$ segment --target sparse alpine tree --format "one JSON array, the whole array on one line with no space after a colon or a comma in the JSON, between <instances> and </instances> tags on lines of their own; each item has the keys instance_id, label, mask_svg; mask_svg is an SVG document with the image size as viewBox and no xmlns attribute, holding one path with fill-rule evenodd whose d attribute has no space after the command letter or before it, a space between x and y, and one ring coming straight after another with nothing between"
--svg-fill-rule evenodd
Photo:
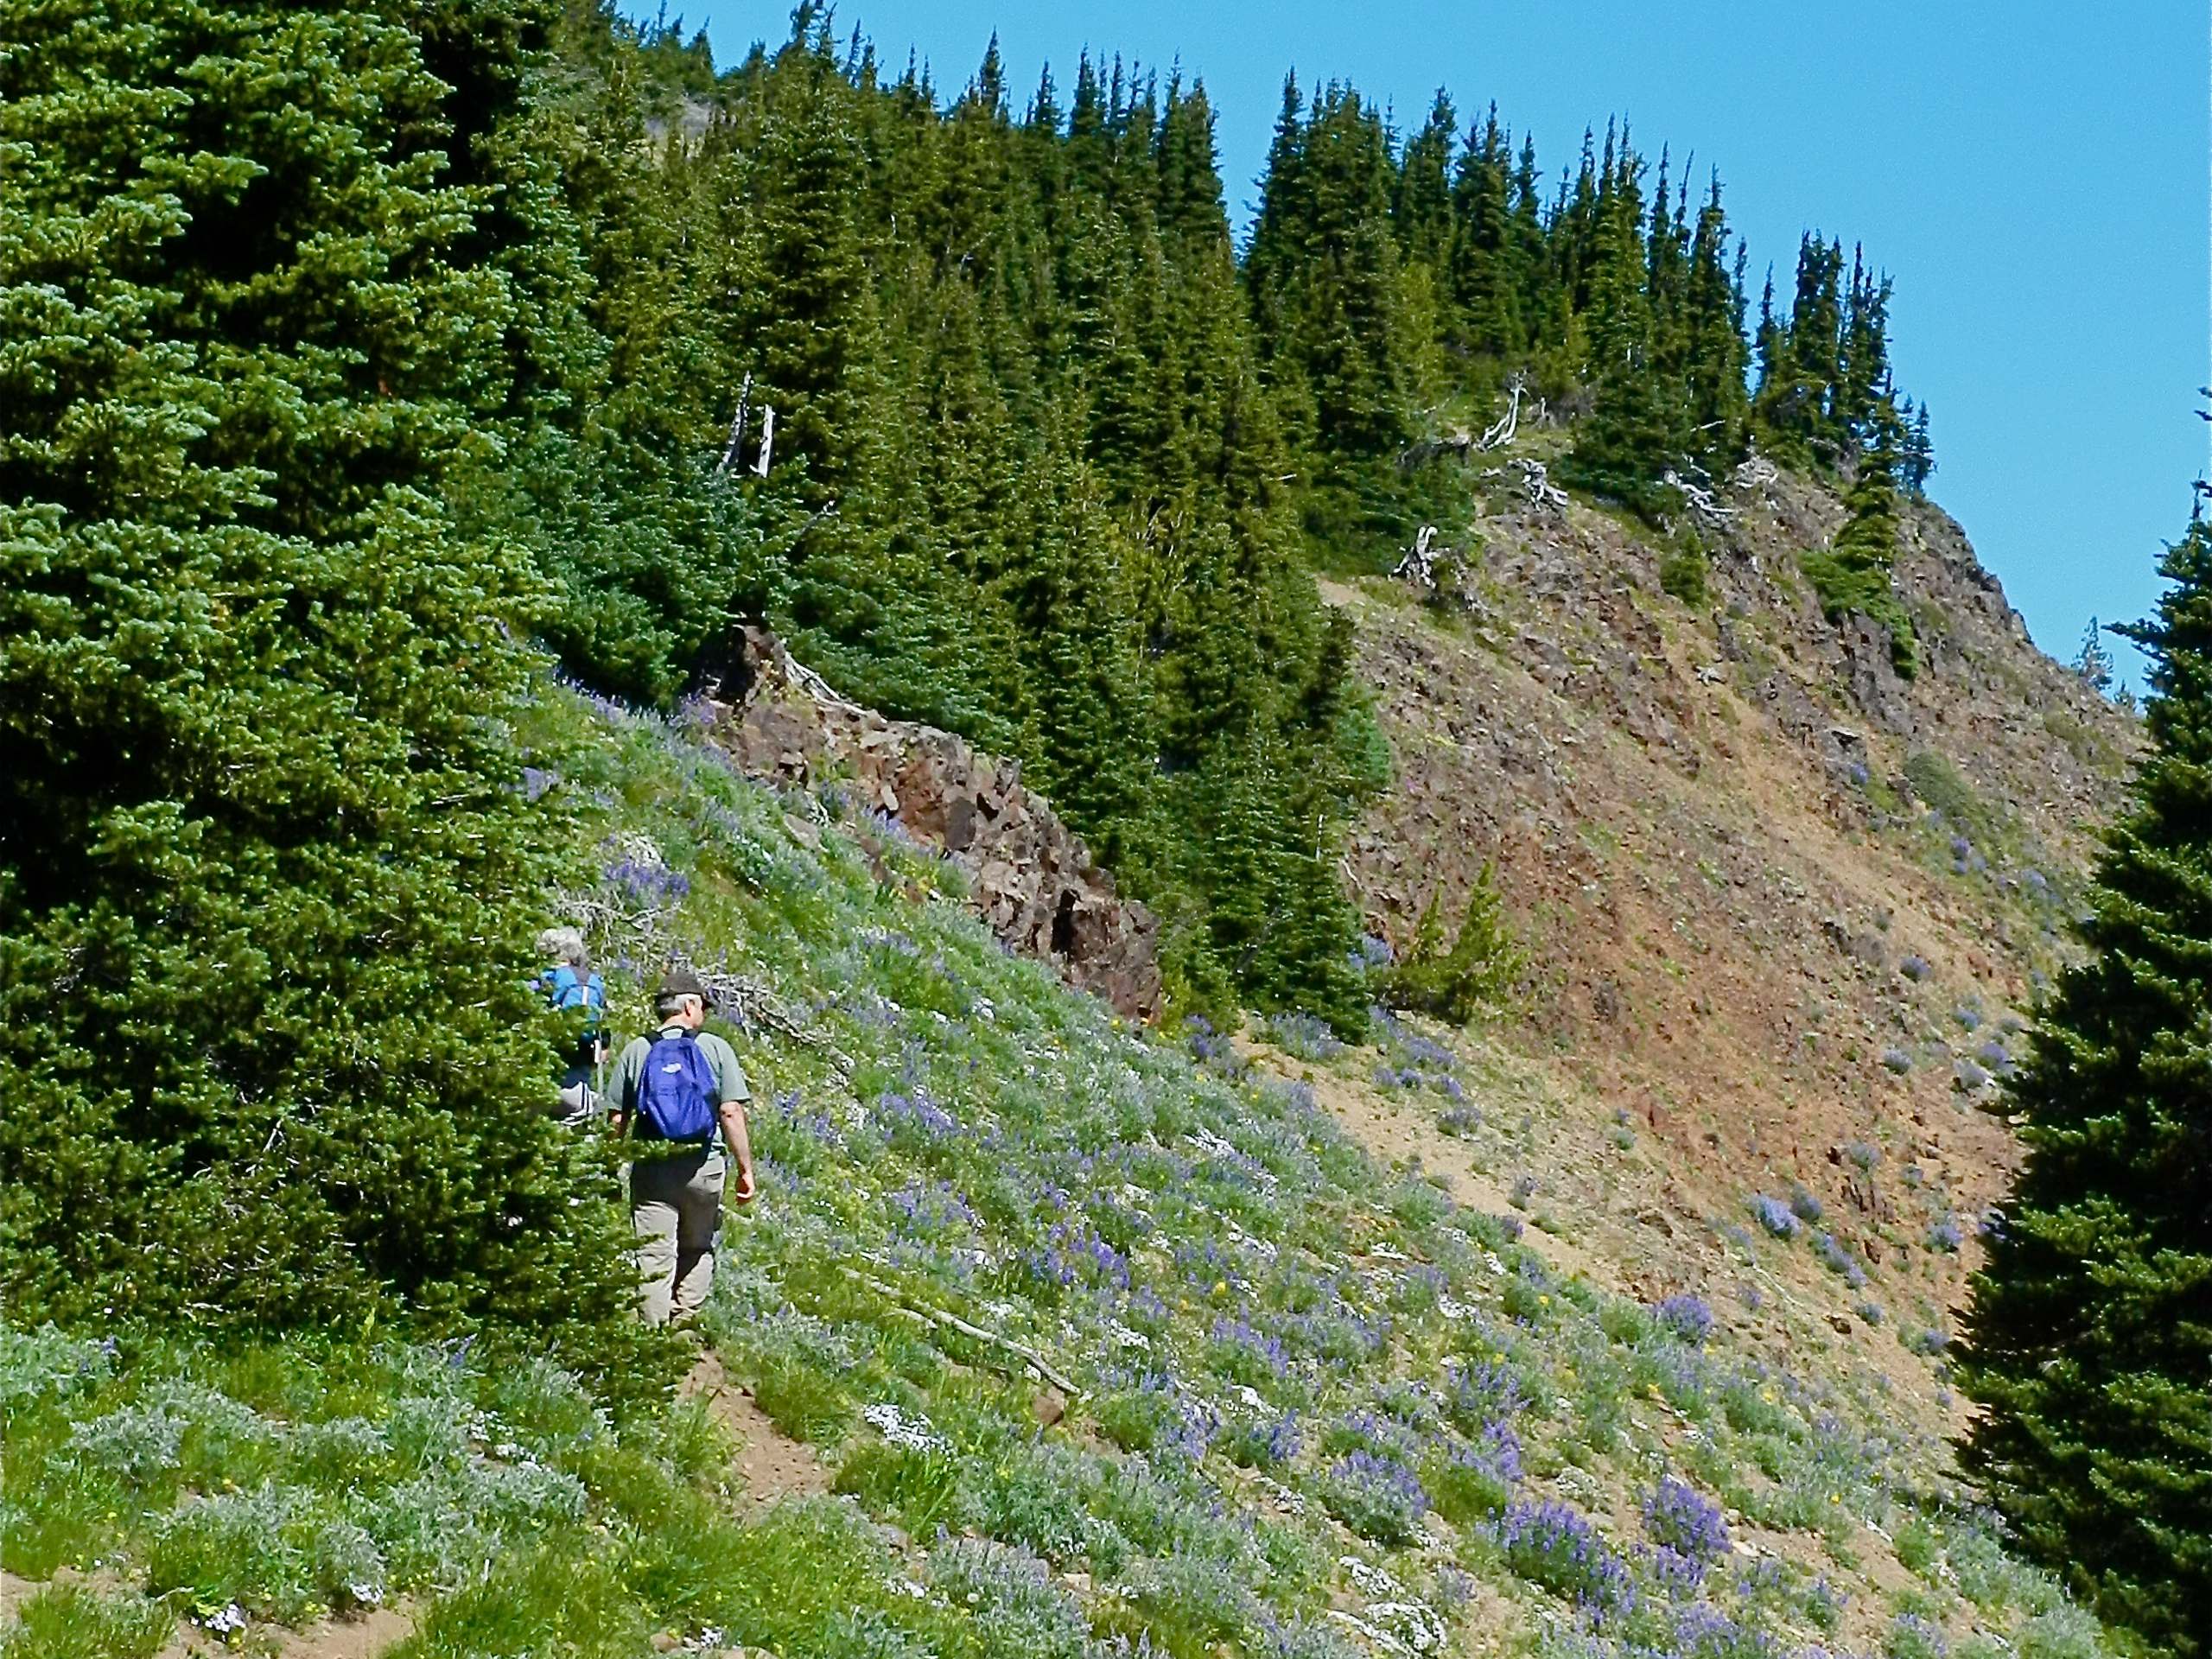
<instances>
[{"instance_id":1,"label":"sparse alpine tree","mask_svg":"<svg viewBox=\"0 0 2212 1659\"><path fill-rule=\"evenodd\" d=\"M2089 687L2101 694L2108 690L2113 679L2113 664L2109 652L2103 643L2101 636L2103 631L2098 618L2092 616L2088 620L2079 650L2072 665L2076 675Z\"/></svg>"},{"instance_id":2,"label":"sparse alpine tree","mask_svg":"<svg viewBox=\"0 0 2212 1659\"><path fill-rule=\"evenodd\" d=\"M2154 620L2125 630L2151 658L2144 725L2151 747L2134 779L2132 805L2107 833L2079 935L2090 957L2063 976L2034 1030L2031 1055L2007 1094L2023 1124L2027 1158L1974 1287L1966 1380L1986 1410L1969 1435L1966 1452L2026 1548L2095 1600L2098 1611L2183 1659L2212 1653L2212 527L2196 518L2160 566L2169 582Z\"/></svg>"}]
</instances>

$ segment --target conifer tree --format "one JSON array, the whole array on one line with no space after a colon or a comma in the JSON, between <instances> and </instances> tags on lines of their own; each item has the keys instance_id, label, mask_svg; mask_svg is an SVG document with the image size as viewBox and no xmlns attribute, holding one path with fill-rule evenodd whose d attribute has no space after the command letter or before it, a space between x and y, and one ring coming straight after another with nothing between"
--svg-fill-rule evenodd
<instances>
[{"instance_id":1,"label":"conifer tree","mask_svg":"<svg viewBox=\"0 0 2212 1659\"><path fill-rule=\"evenodd\" d=\"M2153 620L2127 631L2151 658L2144 723L2150 747L2134 779L2132 806L2108 831L2079 933L2091 957L2065 974L2037 1020L2029 1058L2006 1093L2023 1125L2028 1155L1974 1289L1967 1386L1986 1408L1965 1448L2022 1542L2114 1620L2183 1659L2212 1652L2212 528L2196 518L2160 565L2169 583Z\"/></svg>"},{"instance_id":2,"label":"conifer tree","mask_svg":"<svg viewBox=\"0 0 2212 1659\"><path fill-rule=\"evenodd\" d=\"M2100 620L2093 615L2088 620L2073 665L2075 674L2089 687L2101 694L2108 690L2113 677L2113 668L2110 652L2102 641Z\"/></svg>"},{"instance_id":3,"label":"conifer tree","mask_svg":"<svg viewBox=\"0 0 2212 1659\"><path fill-rule=\"evenodd\" d=\"M1901 427L1892 393L1885 386L1866 425L1868 444L1845 495L1847 518L1827 550L1813 550L1801 556L1801 565L1818 593L1825 613L1834 620L1856 613L1878 623L1888 633L1893 665L1900 675L1909 678L1917 671L1917 647L1911 618L1896 595L1892 579L1899 535L1898 461Z\"/></svg>"},{"instance_id":4,"label":"conifer tree","mask_svg":"<svg viewBox=\"0 0 2212 1659\"><path fill-rule=\"evenodd\" d=\"M1465 346L1471 355L1507 365L1524 349L1525 335L1522 307L1526 297L1525 232L1516 221L1510 143L1492 105L1478 133L1471 131L1460 158L1453 188L1454 238L1451 251L1451 289Z\"/></svg>"},{"instance_id":5,"label":"conifer tree","mask_svg":"<svg viewBox=\"0 0 2212 1659\"><path fill-rule=\"evenodd\" d=\"M1456 116L1447 91L1439 87L1427 121L1404 145L1394 195L1392 219L1402 259L1436 270L1443 266L1452 242L1453 217L1452 173L1452 148L1456 134Z\"/></svg>"},{"instance_id":6,"label":"conifer tree","mask_svg":"<svg viewBox=\"0 0 2212 1659\"><path fill-rule=\"evenodd\" d=\"M526 804L504 727L531 690L524 634L540 592L517 552L458 533L440 492L514 397L507 344L521 311L505 249L477 215L484 195L450 183L453 80L427 72L414 29L364 4L207 6L147 0L128 29L50 6L0 4L0 306L13 343L0 366L0 1057L11 1095L1 1129L0 1274L12 1319L207 1313L242 1323L351 1325L407 1307L432 1324L510 1319L568 1356L646 1386L613 1211L543 1116L554 1058L525 986L537 900L563 869L550 807ZM522 52L537 20L528 7L482 4L469 14L482 53ZM461 79L517 95L518 65L485 60Z\"/></svg>"},{"instance_id":7,"label":"conifer tree","mask_svg":"<svg viewBox=\"0 0 2212 1659\"><path fill-rule=\"evenodd\" d=\"M1644 280L1646 253L1639 236L1643 212L1637 175L1642 165L1623 141L1597 206L1590 269L1592 414L1583 422L1561 477L1649 515L1663 510L1668 495L1659 480L1681 458L1686 441L1679 387L1664 374L1655 347L1656 326Z\"/></svg>"},{"instance_id":8,"label":"conifer tree","mask_svg":"<svg viewBox=\"0 0 2212 1659\"><path fill-rule=\"evenodd\" d=\"M1925 499L1927 481L1935 469L1928 409L1924 402L1913 410L1904 441L1900 473L1901 482L1915 499Z\"/></svg>"}]
</instances>

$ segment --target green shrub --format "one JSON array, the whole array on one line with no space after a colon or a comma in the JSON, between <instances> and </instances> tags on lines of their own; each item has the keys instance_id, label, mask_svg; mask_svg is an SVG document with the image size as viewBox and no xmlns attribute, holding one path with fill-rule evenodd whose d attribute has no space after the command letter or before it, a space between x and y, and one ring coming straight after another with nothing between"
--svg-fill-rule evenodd
<instances>
[{"instance_id":1,"label":"green shrub","mask_svg":"<svg viewBox=\"0 0 2212 1659\"><path fill-rule=\"evenodd\" d=\"M1693 608L1702 607L1709 600L1709 561L1702 548L1694 545L1670 551L1662 559L1657 575L1662 591Z\"/></svg>"},{"instance_id":2,"label":"green shrub","mask_svg":"<svg viewBox=\"0 0 2212 1659\"><path fill-rule=\"evenodd\" d=\"M165 1605L137 1599L107 1596L80 1582L48 1586L21 1604L17 1623L0 1635L0 1659L152 1659L167 1643L175 1628L175 1618Z\"/></svg>"},{"instance_id":3,"label":"green shrub","mask_svg":"<svg viewBox=\"0 0 2212 1659\"><path fill-rule=\"evenodd\" d=\"M1975 830L1984 826L1986 816L1978 796L1951 760L1936 752L1922 748L1908 754L1902 772L1918 800L1941 812L1950 823L1961 828Z\"/></svg>"},{"instance_id":4,"label":"green shrub","mask_svg":"<svg viewBox=\"0 0 2212 1659\"><path fill-rule=\"evenodd\" d=\"M1388 1006L1430 1014L1458 1025L1505 998L1528 968L1528 958L1506 921L1492 867L1486 862L1471 887L1459 931L1447 948L1445 943L1440 889L1433 890L1418 921L1413 942L1400 960L1381 976L1377 993Z\"/></svg>"},{"instance_id":5,"label":"green shrub","mask_svg":"<svg viewBox=\"0 0 2212 1659\"><path fill-rule=\"evenodd\" d=\"M1838 622L1854 613L1865 615L1888 632L1892 664L1902 678L1913 678L1918 665L1917 639L1912 620L1895 591L1891 569L1885 563L1865 563L1840 557L1825 549L1809 549L1800 552L1798 565L1813 588L1825 616Z\"/></svg>"}]
</instances>

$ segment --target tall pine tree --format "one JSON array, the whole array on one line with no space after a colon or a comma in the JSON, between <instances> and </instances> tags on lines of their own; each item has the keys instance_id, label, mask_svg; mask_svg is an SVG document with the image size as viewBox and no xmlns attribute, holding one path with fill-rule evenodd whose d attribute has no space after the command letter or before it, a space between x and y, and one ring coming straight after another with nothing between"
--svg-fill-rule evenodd
<instances>
[{"instance_id":1,"label":"tall pine tree","mask_svg":"<svg viewBox=\"0 0 2212 1659\"><path fill-rule=\"evenodd\" d=\"M2135 777L2133 805L2108 832L2080 934L2091 958L2066 974L2037 1020L2030 1058L2007 1092L2024 1124L2027 1158L1974 1290L1967 1385L1985 1407L1966 1450L2024 1544L2094 1600L2099 1611L2183 1659L2212 1653L2212 527L2196 518L2161 564L2170 583L2153 621L2130 631L2149 656L2148 753Z\"/></svg>"},{"instance_id":2,"label":"tall pine tree","mask_svg":"<svg viewBox=\"0 0 2212 1659\"><path fill-rule=\"evenodd\" d=\"M414 25L360 3L228 6L141 0L121 29L96 9L0 5L0 307L12 342L0 371L0 1059L10 1091L0 1135L0 1281L13 1319L161 1314L351 1326L404 1307L436 1324L504 1319L637 1381L631 1286L611 1208L549 1120L552 1046L533 1029L528 937L564 837L550 806L527 804L505 726L530 692L534 661L520 645L541 593L517 552L458 533L440 494L517 397L510 343L527 309L481 191L451 182L456 79L513 99L540 16L526 4L474 7L480 60L430 74ZM464 118L494 130L501 111L478 105Z\"/></svg>"}]
</instances>

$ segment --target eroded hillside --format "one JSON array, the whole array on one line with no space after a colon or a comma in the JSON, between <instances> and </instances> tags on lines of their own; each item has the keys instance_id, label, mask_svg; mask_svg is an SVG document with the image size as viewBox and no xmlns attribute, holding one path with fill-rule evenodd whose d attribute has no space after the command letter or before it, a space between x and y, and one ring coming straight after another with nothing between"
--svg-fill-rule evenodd
<instances>
[{"instance_id":1,"label":"eroded hillside","mask_svg":"<svg viewBox=\"0 0 2212 1659\"><path fill-rule=\"evenodd\" d=\"M1878 627L1826 621L1796 557L1834 534L1842 507L1820 486L1755 461L1722 496L1700 603L1664 591L1661 569L1676 549L1624 518L1576 501L1561 511L1502 480L1485 500L1463 602L1435 603L1395 579L1336 585L1397 758L1398 780L1355 835L1351 876L1374 927L1402 949L1432 892L1452 916L1486 863L1535 961L1527 995L1488 1032L1497 1099L1462 1103L1428 1090L1427 1117L1454 1130L1494 1187L1514 1185L1630 1290L1721 1289L1744 1280L1757 1198L1796 1200L1803 1244L1776 1262L1791 1292L1764 1315L1774 1340L1834 1341L1845 1358L1901 1380L1933 1427L1955 1407L1921 1356L1948 1326L1986 1212L2002 1195L2015 1143L1992 1107L2037 979L2061 957L2063 918L2134 741L2132 721L2038 652L1954 520L1923 504L1907 518L1897 582L1919 632L1919 672L1900 680Z\"/></svg>"}]
</instances>

